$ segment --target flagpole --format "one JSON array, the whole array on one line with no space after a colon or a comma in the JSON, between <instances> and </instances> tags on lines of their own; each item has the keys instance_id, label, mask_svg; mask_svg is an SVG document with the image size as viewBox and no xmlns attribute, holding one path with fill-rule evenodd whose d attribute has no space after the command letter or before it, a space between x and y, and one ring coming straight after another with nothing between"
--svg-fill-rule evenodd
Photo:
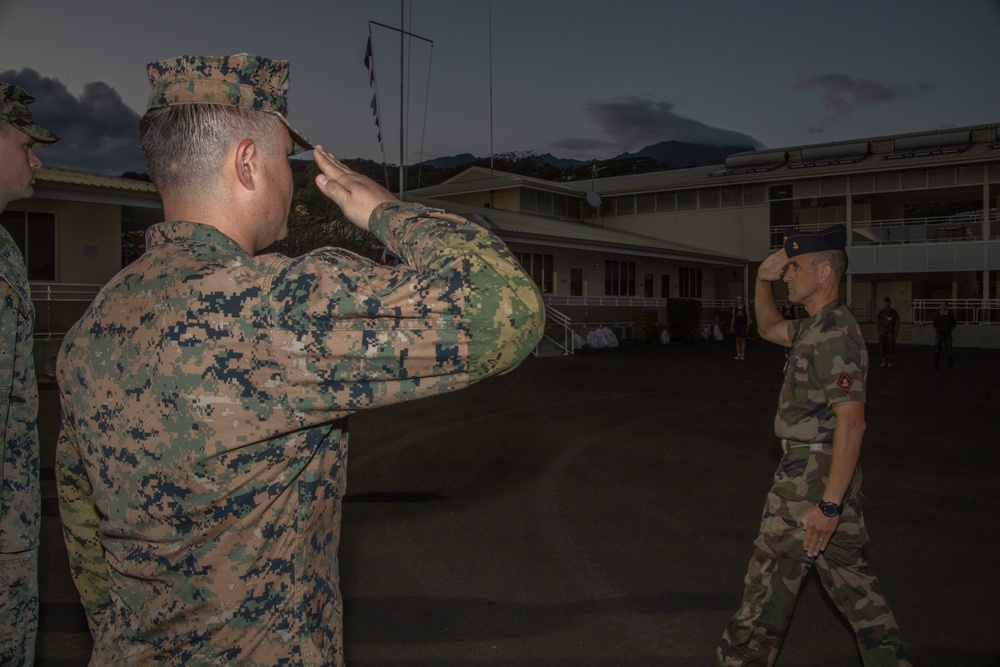
<instances>
[{"instance_id":1,"label":"flagpole","mask_svg":"<svg viewBox=\"0 0 1000 667\"><path fill-rule=\"evenodd\" d=\"M404 36L414 37L429 43L433 48L433 40L415 34L405 30L401 27L397 28L374 21L369 20L369 44L371 37L371 25L374 25L399 32L401 41L400 74L400 169L399 199L402 199L405 182L404 170L405 164L404 145L405 114L404 81L405 70L404 65ZM403 0L401 0L401 13L403 10ZM376 112L376 121L378 124L378 116ZM406 17L404 12L401 20Z\"/></svg>"},{"instance_id":2,"label":"flagpole","mask_svg":"<svg viewBox=\"0 0 1000 667\"><path fill-rule=\"evenodd\" d=\"M402 29L405 25L405 0L400 0L401 18L400 29L400 156L399 179L399 193L398 197L402 202L405 185L405 153L404 132L405 122L404 87L404 45L405 31Z\"/></svg>"}]
</instances>

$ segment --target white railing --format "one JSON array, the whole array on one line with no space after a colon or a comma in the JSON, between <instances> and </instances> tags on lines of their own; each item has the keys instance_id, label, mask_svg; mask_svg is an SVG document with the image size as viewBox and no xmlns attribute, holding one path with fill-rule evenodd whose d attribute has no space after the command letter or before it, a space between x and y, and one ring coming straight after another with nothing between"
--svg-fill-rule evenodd
<instances>
[{"instance_id":1,"label":"white railing","mask_svg":"<svg viewBox=\"0 0 1000 667\"><path fill-rule=\"evenodd\" d=\"M985 325L991 325L1000 324L1000 299L945 299L946 307L955 314L957 322L962 323ZM924 324L932 322L935 314L939 312L941 299L918 299L911 302L912 312L912 320L914 324Z\"/></svg>"},{"instance_id":2,"label":"white railing","mask_svg":"<svg viewBox=\"0 0 1000 667\"><path fill-rule=\"evenodd\" d=\"M99 284L32 282L30 282L31 299L35 306L36 315L34 339L39 340L57 340L63 338L74 320L94 299L103 286Z\"/></svg>"},{"instance_id":3,"label":"white railing","mask_svg":"<svg viewBox=\"0 0 1000 667\"><path fill-rule=\"evenodd\" d=\"M37 302L91 302L104 285L98 284L56 283L50 283L30 282L31 300Z\"/></svg>"},{"instance_id":4,"label":"white railing","mask_svg":"<svg viewBox=\"0 0 1000 667\"><path fill-rule=\"evenodd\" d=\"M868 221L853 221L850 245L870 245L924 243L946 243L966 241L984 241L984 219L982 211L955 215L897 219L884 219ZM990 227L990 239L1000 238L1000 215L997 210L992 210L989 215ZM832 222L798 225L802 231L814 231L838 223ZM780 239L786 227L771 228L772 239ZM776 250L779 246L772 245L772 250ZM843 220L838 224L847 224Z\"/></svg>"},{"instance_id":5,"label":"white railing","mask_svg":"<svg viewBox=\"0 0 1000 667\"><path fill-rule=\"evenodd\" d=\"M573 340L574 332L572 328L572 323L569 317L552 307L549 303L545 303L546 321L546 331L551 324L560 329L562 341L545 333L542 337L551 341L563 351L563 355L572 355L574 352ZM536 346L535 354L538 355L538 347Z\"/></svg>"}]
</instances>

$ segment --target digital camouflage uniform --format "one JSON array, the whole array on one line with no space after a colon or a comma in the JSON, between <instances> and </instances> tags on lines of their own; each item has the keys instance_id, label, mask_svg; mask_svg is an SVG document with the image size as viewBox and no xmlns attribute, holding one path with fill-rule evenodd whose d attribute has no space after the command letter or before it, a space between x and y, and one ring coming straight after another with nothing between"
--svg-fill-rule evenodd
<instances>
[{"instance_id":1,"label":"digital camouflage uniform","mask_svg":"<svg viewBox=\"0 0 1000 667\"><path fill-rule=\"evenodd\" d=\"M504 244L491 233L465 219L438 210L394 202L378 206L370 219L371 231L408 264L389 268L334 247L295 258L273 255L254 257L214 228L188 222L163 222L147 231L147 252L109 283L64 341L58 364L64 414L57 461L61 510L72 570L95 635L92 664L135 664L342 665L343 655L337 557L348 445L347 416L355 411L452 391L516 366L539 342L544 316L540 295Z\"/></svg>"},{"instance_id":2,"label":"digital camouflage uniform","mask_svg":"<svg viewBox=\"0 0 1000 667\"><path fill-rule=\"evenodd\" d=\"M38 621L37 563L40 523L39 445L37 433L38 392L33 357L33 340L35 317L27 271L19 248L5 229L0 226L0 298L3 302L0 314L0 446L0 577L0 665L33 665ZM32 145L55 143L59 137L34 122L29 106L36 99L17 86L0 82L0 122L9 125L8 132L20 131L32 139ZM31 153L1 156L0 160L28 160ZM0 193L0 212L6 204L9 194Z\"/></svg>"},{"instance_id":3,"label":"digital camouflage uniform","mask_svg":"<svg viewBox=\"0 0 1000 667\"><path fill-rule=\"evenodd\" d=\"M0 226L0 297L4 300L0 315L0 419L2 458L0 505L0 665L32 665L38 618L37 562L40 522L39 445L36 426L38 395L32 350L34 325L34 313L27 274L21 254L14 241L4 228Z\"/></svg>"},{"instance_id":4,"label":"digital camouflage uniform","mask_svg":"<svg viewBox=\"0 0 1000 667\"><path fill-rule=\"evenodd\" d=\"M827 305L810 318L787 322L792 344L775 422L775 434L784 440L786 452L778 466L766 501L754 554L749 563L742 606L726 628L718 652L718 664L730 666L773 665L784 639L801 583L815 563L826 592L854 629L865 667L909 665L893 615L861 550L869 542L862 515L861 470L858 466L844 499L840 522L826 549L817 558L809 558L803 544L805 533L799 519L821 501L830 467L836 418L831 405L844 401L864 401L868 354L859 326L842 299Z\"/></svg>"}]
</instances>

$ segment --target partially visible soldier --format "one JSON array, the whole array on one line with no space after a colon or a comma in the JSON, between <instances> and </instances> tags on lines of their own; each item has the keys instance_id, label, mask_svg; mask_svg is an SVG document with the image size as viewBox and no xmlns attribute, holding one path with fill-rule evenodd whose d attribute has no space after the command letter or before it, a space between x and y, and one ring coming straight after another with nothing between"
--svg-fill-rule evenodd
<instances>
[{"instance_id":1,"label":"partially visible soldier","mask_svg":"<svg viewBox=\"0 0 1000 667\"><path fill-rule=\"evenodd\" d=\"M791 348L774 427L784 452L767 499L753 556L749 564L742 606L725 630L717 651L717 664L729 667L773 665L783 642L802 581L815 564L826 592L854 629L864 666L891 667L910 664L890 608L862 551L868 540L862 513L860 454L865 424L864 408L868 354L859 326L839 295L839 285L847 267L845 226L837 225L811 234L790 230L782 249L768 257L759 268L755 291L755 311L760 332L765 339ZM783 278L789 289L789 299L804 306L810 318L789 321L782 318L774 303L770 283Z\"/></svg>"},{"instance_id":2,"label":"partially visible soldier","mask_svg":"<svg viewBox=\"0 0 1000 667\"><path fill-rule=\"evenodd\" d=\"M40 524L39 449L37 431L38 392L33 357L34 312L26 268L20 250L7 230L0 226L0 298L3 302L0 317L0 443L3 452L0 473L0 665L33 665L38 618L37 562ZM54 143L58 137L34 122L29 106L35 99L18 86L0 82L0 213L11 201L31 197L34 181L41 162L34 150L36 145Z\"/></svg>"},{"instance_id":3,"label":"partially visible soldier","mask_svg":"<svg viewBox=\"0 0 1000 667\"><path fill-rule=\"evenodd\" d=\"M181 57L147 65L152 91L139 133L150 176L162 196L166 219L147 232L147 252L110 282L63 342L58 367L64 412L57 464L61 511L72 570L94 634L93 664L343 665L342 614L337 562L348 445L347 416L355 411L455 390L514 367L536 346L545 320L540 294L501 240L465 218L398 200L316 146L317 185L354 224L377 235L406 264L387 267L333 247L295 258L253 254L285 236L292 190L288 158L294 147L313 148L286 120L287 63L243 54L221 57Z\"/></svg>"},{"instance_id":4,"label":"partially visible soldier","mask_svg":"<svg viewBox=\"0 0 1000 667\"><path fill-rule=\"evenodd\" d=\"M883 306L877 316L877 332L880 344L881 359L880 367L893 367L894 353L894 346L899 333L900 318L899 314L891 305L890 297L884 297Z\"/></svg>"}]
</instances>

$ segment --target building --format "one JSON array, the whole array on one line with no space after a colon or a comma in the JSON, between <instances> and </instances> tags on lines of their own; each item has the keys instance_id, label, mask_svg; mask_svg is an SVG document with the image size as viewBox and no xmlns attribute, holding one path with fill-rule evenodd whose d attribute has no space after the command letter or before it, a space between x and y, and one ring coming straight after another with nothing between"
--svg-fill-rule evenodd
<instances>
[{"instance_id":1,"label":"building","mask_svg":"<svg viewBox=\"0 0 1000 667\"><path fill-rule=\"evenodd\" d=\"M407 197L471 217L503 237L536 281L548 306L550 321L562 323L565 334L609 325L628 338L637 309L654 310L661 328L667 323L667 298L699 299L704 324L719 318L724 330L732 301L739 293L748 296L756 265L779 246L786 226L815 229L839 222L848 226L850 267L844 291L868 338L874 340L874 318L883 298L890 295L904 322L900 342L933 343L930 321L940 299L946 300L962 322L954 337L957 346L1000 347L1000 123L750 152L730 156L723 165L560 183L473 167L436 186L409 191ZM138 252L145 228L162 219L162 204L151 183L45 167L39 171L33 198L12 202L0 219L24 251L36 310L38 358L47 359L102 285Z\"/></svg>"},{"instance_id":2,"label":"building","mask_svg":"<svg viewBox=\"0 0 1000 667\"><path fill-rule=\"evenodd\" d=\"M0 221L18 244L25 258L36 315L36 359L40 370L45 360L54 355L63 335L81 315L102 285L117 273L136 249L128 242L152 223L162 219L162 206L155 188L147 182L91 174L63 169L43 167L36 177L33 197L12 202L0 215Z\"/></svg>"},{"instance_id":3,"label":"building","mask_svg":"<svg viewBox=\"0 0 1000 667\"><path fill-rule=\"evenodd\" d=\"M873 321L883 298L890 295L904 322L900 342L932 343L934 334L928 324L941 299L945 299L960 317L955 345L1000 347L1000 328L983 325L1000 324L1000 139L997 124L747 152L731 156L721 165L565 183L551 183L472 168L439 186L410 192L410 196L460 212L476 214L490 222L522 257L551 305L591 303L608 297L638 294L661 301L668 296L700 298L718 315L738 293L748 295L750 271L781 243L785 228L816 229L840 222L848 227L850 267L844 293L869 337L874 337ZM634 243L614 246L605 235L603 245L587 244L589 235L619 233ZM671 254L650 251L656 240L671 245ZM518 229L550 230L549 235L518 233ZM522 218L516 227L503 219L510 213ZM588 256L579 255L577 244L587 245Z\"/></svg>"}]
</instances>

